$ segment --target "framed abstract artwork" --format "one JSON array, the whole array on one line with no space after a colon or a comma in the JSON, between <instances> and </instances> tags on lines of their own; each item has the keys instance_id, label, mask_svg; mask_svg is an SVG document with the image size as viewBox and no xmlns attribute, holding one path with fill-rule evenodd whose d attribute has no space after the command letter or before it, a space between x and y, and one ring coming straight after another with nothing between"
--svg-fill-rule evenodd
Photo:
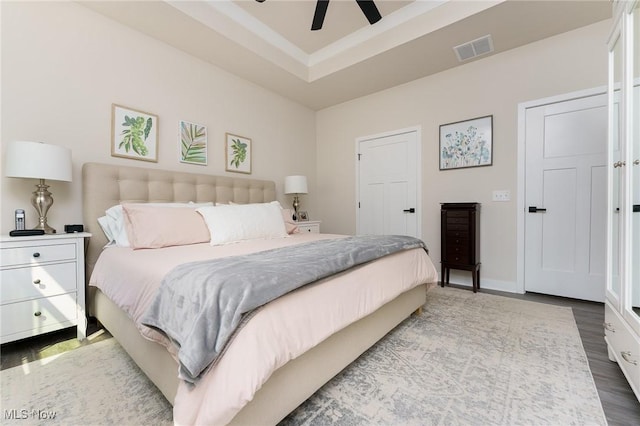
<instances>
[{"instance_id":1,"label":"framed abstract artwork","mask_svg":"<svg viewBox=\"0 0 640 426\"><path fill-rule=\"evenodd\" d=\"M180 162L199 165L207 165L207 128L202 125L185 121L180 121L179 126L179 130Z\"/></svg>"},{"instance_id":2,"label":"framed abstract artwork","mask_svg":"<svg viewBox=\"0 0 640 426\"><path fill-rule=\"evenodd\" d=\"M492 115L463 121L440 125L439 146L439 166L440 170L444 170L492 165Z\"/></svg>"},{"instance_id":3,"label":"framed abstract artwork","mask_svg":"<svg viewBox=\"0 0 640 426\"><path fill-rule=\"evenodd\" d=\"M115 157L120 157L153 162L158 162L157 152L158 136L158 116L115 104L112 104L112 126L111 155Z\"/></svg>"},{"instance_id":4,"label":"framed abstract artwork","mask_svg":"<svg viewBox=\"0 0 640 426\"><path fill-rule=\"evenodd\" d=\"M251 139L242 136L226 133L225 149L226 171L250 174L252 161L251 154Z\"/></svg>"}]
</instances>

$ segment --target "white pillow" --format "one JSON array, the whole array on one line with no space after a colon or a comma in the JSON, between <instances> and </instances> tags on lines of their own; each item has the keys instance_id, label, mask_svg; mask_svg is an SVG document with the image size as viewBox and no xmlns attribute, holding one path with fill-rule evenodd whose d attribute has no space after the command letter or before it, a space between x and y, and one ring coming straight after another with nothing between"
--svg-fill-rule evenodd
<instances>
[{"instance_id":1,"label":"white pillow","mask_svg":"<svg viewBox=\"0 0 640 426\"><path fill-rule=\"evenodd\" d=\"M98 222L109 243L110 244L115 241L115 239L112 232L111 233L110 224L110 220L106 216L102 216L97 219Z\"/></svg>"},{"instance_id":2,"label":"white pillow","mask_svg":"<svg viewBox=\"0 0 640 426\"><path fill-rule=\"evenodd\" d=\"M211 245L221 245L245 240L258 239L283 238L288 236L279 203L276 201L269 203L223 205L202 207L197 210L203 217L211 235Z\"/></svg>"},{"instance_id":3,"label":"white pillow","mask_svg":"<svg viewBox=\"0 0 640 426\"><path fill-rule=\"evenodd\" d=\"M108 224L108 228L111 236L107 235L114 244L119 247L130 247L130 245L123 215L122 205L118 204L106 210L105 212ZM189 207L196 208L204 206L212 206L213 202L197 203L190 202L188 203L136 203L148 206L175 207Z\"/></svg>"}]
</instances>

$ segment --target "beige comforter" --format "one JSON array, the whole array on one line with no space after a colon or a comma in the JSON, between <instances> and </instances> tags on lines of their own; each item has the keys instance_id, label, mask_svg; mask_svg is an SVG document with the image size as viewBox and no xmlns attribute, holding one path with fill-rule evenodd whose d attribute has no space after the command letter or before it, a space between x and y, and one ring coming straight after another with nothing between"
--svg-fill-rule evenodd
<instances>
[{"instance_id":1,"label":"beige comforter","mask_svg":"<svg viewBox=\"0 0 640 426\"><path fill-rule=\"evenodd\" d=\"M422 283L433 283L437 281L437 273L433 264L422 248L394 254L290 293L266 305L243 327L214 368L209 371L195 388L181 382L174 402L174 421L178 424L227 424L250 401L255 393L276 369L310 349L337 331L371 313L400 294ZM201 244L145 250L112 247L103 251L91 276L90 285L96 286L131 317L145 337L163 344L175 356L175 349L161 334L140 324L139 320L149 305L164 275L177 265L186 262L248 253L310 241L315 239L338 238L335 234L292 234L287 238L246 242L221 246Z\"/></svg>"}]
</instances>

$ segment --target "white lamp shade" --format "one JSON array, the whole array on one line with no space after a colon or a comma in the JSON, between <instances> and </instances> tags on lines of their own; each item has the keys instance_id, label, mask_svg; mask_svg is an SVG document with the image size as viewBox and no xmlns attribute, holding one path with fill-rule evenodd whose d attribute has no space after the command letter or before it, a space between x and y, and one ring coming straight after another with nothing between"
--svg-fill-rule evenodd
<instances>
[{"instance_id":1,"label":"white lamp shade","mask_svg":"<svg viewBox=\"0 0 640 426\"><path fill-rule=\"evenodd\" d=\"M304 194L308 193L306 176L287 176L285 179L285 194Z\"/></svg>"},{"instance_id":2,"label":"white lamp shade","mask_svg":"<svg viewBox=\"0 0 640 426\"><path fill-rule=\"evenodd\" d=\"M7 177L31 178L64 181L72 182L72 171L71 150L64 147L37 142L25 141L12 141L6 146L4 170Z\"/></svg>"}]
</instances>

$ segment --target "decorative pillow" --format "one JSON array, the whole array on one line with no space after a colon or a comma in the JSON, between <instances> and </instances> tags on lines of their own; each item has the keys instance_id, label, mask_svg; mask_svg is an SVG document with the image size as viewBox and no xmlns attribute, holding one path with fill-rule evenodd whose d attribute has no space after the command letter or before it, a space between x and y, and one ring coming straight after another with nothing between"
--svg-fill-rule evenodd
<instances>
[{"instance_id":1,"label":"decorative pillow","mask_svg":"<svg viewBox=\"0 0 640 426\"><path fill-rule=\"evenodd\" d=\"M204 219L211 235L211 245L221 245L245 240L256 239L282 238L288 236L279 203L275 201L270 203L240 204L201 207L197 209Z\"/></svg>"},{"instance_id":2,"label":"decorative pillow","mask_svg":"<svg viewBox=\"0 0 640 426\"><path fill-rule=\"evenodd\" d=\"M299 232L297 223L293 220L293 211L290 209L282 209L281 211L285 224L287 233L290 234L297 233Z\"/></svg>"},{"instance_id":3,"label":"decorative pillow","mask_svg":"<svg viewBox=\"0 0 640 426\"><path fill-rule=\"evenodd\" d=\"M209 231L204 221L194 208L188 207L181 207L151 206L143 204L123 204L123 209L125 226L130 244L133 249L153 248L201 243L210 241Z\"/></svg>"},{"instance_id":4,"label":"decorative pillow","mask_svg":"<svg viewBox=\"0 0 640 426\"><path fill-rule=\"evenodd\" d=\"M118 247L128 247L130 246L124 221L122 205L118 204L106 210L105 214L107 219L108 227L110 234L106 236ZM204 203L196 203L191 202L187 203L126 203L130 205L137 204L135 205L166 207L188 207L194 209L204 206L210 206L214 204L210 202Z\"/></svg>"}]
</instances>

